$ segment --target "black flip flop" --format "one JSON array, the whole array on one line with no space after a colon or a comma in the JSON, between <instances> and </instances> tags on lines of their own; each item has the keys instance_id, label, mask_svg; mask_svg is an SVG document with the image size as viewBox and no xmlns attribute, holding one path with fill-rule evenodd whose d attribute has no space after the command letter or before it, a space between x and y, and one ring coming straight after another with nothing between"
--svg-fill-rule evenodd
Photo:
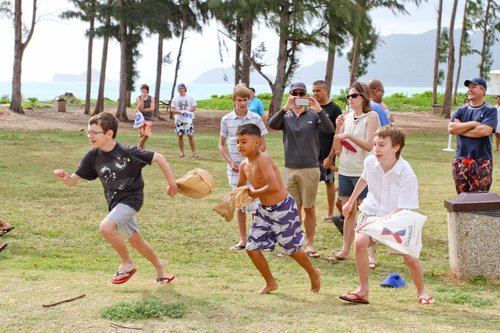
<instances>
[{"instance_id":1,"label":"black flip flop","mask_svg":"<svg viewBox=\"0 0 500 333\"><path fill-rule=\"evenodd\" d=\"M2 243L4 244L0 245L0 252L4 250L8 245L8 243Z\"/></svg>"},{"instance_id":2,"label":"black flip flop","mask_svg":"<svg viewBox=\"0 0 500 333\"><path fill-rule=\"evenodd\" d=\"M14 229L13 225L12 227L11 227L4 229L0 229L0 237Z\"/></svg>"}]
</instances>

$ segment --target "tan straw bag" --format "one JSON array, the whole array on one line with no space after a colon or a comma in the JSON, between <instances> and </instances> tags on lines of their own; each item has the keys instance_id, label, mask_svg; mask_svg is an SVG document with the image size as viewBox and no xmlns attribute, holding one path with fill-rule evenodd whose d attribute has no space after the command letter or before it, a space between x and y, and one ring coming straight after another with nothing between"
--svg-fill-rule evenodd
<instances>
[{"instance_id":1,"label":"tan straw bag","mask_svg":"<svg viewBox=\"0 0 500 333\"><path fill-rule=\"evenodd\" d=\"M214 188L216 184L215 180L209 172L205 170L200 168L196 168L188 172L182 177L176 180L178 188L178 192L182 194L191 198L197 199L202 198L211 193Z\"/></svg>"}]
</instances>

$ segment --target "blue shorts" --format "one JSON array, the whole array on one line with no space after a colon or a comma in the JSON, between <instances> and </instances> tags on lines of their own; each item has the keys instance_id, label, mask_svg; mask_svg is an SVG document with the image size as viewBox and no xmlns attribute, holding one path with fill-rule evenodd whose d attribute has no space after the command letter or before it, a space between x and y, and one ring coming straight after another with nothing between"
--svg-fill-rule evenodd
<instances>
[{"instance_id":1,"label":"blue shorts","mask_svg":"<svg viewBox=\"0 0 500 333\"><path fill-rule=\"evenodd\" d=\"M356 177L356 176L353 177L341 175L339 173L338 178L339 197L350 197L352 194L354 190L356 184L360 177ZM359 200L363 200L366 198L368 191L368 187L366 187L361 193L357 199Z\"/></svg>"},{"instance_id":2,"label":"blue shorts","mask_svg":"<svg viewBox=\"0 0 500 333\"><path fill-rule=\"evenodd\" d=\"M292 254L301 248L305 242L304 234L301 228L297 206L292 196L288 195L284 200L273 206L267 206L259 205L251 229L246 246L246 250L250 251L255 250L266 250L264 249L274 250L276 242L280 245L283 251L288 255Z\"/></svg>"}]
</instances>

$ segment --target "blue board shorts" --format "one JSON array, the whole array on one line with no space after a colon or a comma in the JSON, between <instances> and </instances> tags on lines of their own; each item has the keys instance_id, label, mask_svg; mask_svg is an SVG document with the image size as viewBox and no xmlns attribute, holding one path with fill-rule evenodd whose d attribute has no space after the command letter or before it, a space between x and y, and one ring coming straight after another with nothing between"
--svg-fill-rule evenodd
<instances>
[{"instance_id":1,"label":"blue board shorts","mask_svg":"<svg viewBox=\"0 0 500 333\"><path fill-rule=\"evenodd\" d=\"M276 243L280 245L283 251L288 255L292 254L301 248L305 242L305 238L300 223L297 206L292 196L288 195L284 200L273 206L264 206L260 204L257 210L251 229L246 246L246 250L250 251L255 250L274 250Z\"/></svg>"}]
</instances>

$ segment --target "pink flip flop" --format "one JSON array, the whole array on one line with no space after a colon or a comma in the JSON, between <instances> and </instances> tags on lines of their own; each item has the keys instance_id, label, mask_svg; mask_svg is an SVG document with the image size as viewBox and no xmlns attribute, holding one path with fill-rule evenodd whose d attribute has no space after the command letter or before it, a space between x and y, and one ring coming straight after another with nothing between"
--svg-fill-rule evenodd
<instances>
[{"instance_id":1,"label":"pink flip flop","mask_svg":"<svg viewBox=\"0 0 500 333\"><path fill-rule=\"evenodd\" d=\"M175 275L173 274L168 274L163 277L159 278L156 278L156 284L167 284L171 282L175 277Z\"/></svg>"},{"instance_id":2,"label":"pink flip flop","mask_svg":"<svg viewBox=\"0 0 500 333\"><path fill-rule=\"evenodd\" d=\"M116 272L114 277L112 279L112 283L115 284L122 284L128 281L136 272L136 268L133 268L133 269L127 272Z\"/></svg>"}]
</instances>

